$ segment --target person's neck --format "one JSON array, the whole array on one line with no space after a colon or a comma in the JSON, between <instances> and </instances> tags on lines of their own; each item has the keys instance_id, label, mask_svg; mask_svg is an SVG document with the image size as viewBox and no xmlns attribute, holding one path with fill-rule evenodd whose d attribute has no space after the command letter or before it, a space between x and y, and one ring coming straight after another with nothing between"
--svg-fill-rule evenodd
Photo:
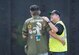
<instances>
[{"instance_id":1,"label":"person's neck","mask_svg":"<svg viewBox=\"0 0 79 55\"><path fill-rule=\"evenodd\" d=\"M32 15L32 19L33 17L34 19L39 17L39 15Z\"/></svg>"},{"instance_id":2,"label":"person's neck","mask_svg":"<svg viewBox=\"0 0 79 55\"><path fill-rule=\"evenodd\" d=\"M57 20L53 22L55 23L55 24L59 21L61 20Z\"/></svg>"}]
</instances>

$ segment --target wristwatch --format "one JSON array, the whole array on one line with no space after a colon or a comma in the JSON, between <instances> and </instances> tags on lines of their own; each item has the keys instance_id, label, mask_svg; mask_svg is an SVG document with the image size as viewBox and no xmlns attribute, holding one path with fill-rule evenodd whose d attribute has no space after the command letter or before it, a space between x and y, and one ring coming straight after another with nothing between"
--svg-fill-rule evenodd
<instances>
[{"instance_id":1,"label":"wristwatch","mask_svg":"<svg viewBox=\"0 0 79 55\"><path fill-rule=\"evenodd\" d=\"M51 21L50 20L46 23L50 23Z\"/></svg>"}]
</instances>

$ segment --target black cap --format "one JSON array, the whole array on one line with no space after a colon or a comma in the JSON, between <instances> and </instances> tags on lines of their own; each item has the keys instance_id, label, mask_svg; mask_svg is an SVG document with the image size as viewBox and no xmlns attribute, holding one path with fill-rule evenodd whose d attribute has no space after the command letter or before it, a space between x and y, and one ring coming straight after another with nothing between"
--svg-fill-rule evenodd
<instances>
[{"instance_id":1,"label":"black cap","mask_svg":"<svg viewBox=\"0 0 79 55\"><path fill-rule=\"evenodd\" d=\"M60 16L60 12L56 10L52 10L54 11L50 12L50 16L52 14L56 14Z\"/></svg>"},{"instance_id":2,"label":"black cap","mask_svg":"<svg viewBox=\"0 0 79 55\"><path fill-rule=\"evenodd\" d=\"M30 8L31 11L36 11L40 10L38 5L31 5Z\"/></svg>"}]
</instances>

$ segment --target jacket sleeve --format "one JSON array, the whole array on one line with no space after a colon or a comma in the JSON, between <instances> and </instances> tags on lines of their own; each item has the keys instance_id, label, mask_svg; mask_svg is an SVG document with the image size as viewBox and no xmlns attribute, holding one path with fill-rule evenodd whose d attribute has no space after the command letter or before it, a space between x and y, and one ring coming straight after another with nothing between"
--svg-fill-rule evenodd
<instances>
[{"instance_id":1,"label":"jacket sleeve","mask_svg":"<svg viewBox=\"0 0 79 55\"><path fill-rule=\"evenodd\" d=\"M22 36L23 38L27 38L28 36L28 22L26 20L25 22L22 29Z\"/></svg>"}]
</instances>

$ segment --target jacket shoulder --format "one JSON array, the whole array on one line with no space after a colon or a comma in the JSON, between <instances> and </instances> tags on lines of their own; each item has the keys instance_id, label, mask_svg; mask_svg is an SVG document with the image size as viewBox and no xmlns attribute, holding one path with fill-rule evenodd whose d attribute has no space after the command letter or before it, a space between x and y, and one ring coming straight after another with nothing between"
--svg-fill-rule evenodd
<instances>
[{"instance_id":1,"label":"jacket shoulder","mask_svg":"<svg viewBox=\"0 0 79 55\"><path fill-rule=\"evenodd\" d=\"M29 23L32 19L33 18L27 18L29 19L25 20L25 23Z\"/></svg>"}]
</instances>

